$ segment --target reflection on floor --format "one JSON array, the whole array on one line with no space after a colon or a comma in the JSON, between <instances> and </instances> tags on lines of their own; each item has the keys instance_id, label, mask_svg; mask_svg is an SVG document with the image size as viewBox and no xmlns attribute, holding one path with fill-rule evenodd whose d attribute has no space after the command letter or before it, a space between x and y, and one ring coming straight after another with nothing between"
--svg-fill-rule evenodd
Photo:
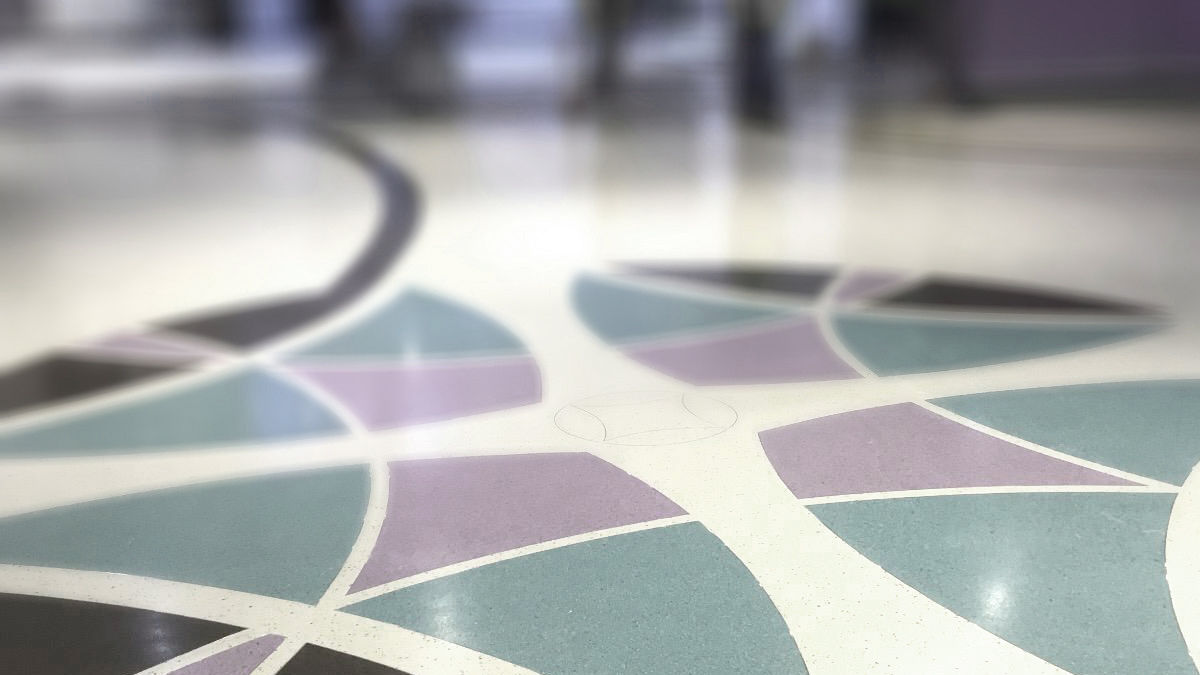
<instances>
[{"instance_id":1,"label":"reflection on floor","mask_svg":"<svg viewBox=\"0 0 1200 675\"><path fill-rule=\"evenodd\" d=\"M1024 144L1019 158L996 150L988 122L954 127L958 152L935 152L881 120L861 136L803 126L778 139L725 127L605 128L576 122L458 123L427 128L362 122L332 146L313 135L310 162L352 162L378 191L376 208L345 211L376 224L337 271L295 264L272 285L228 287L228 303L164 313L155 298L113 298L115 320L100 332L69 305L44 311L63 323L37 352L12 348L0 379L0 660L16 672L181 675L527 673L550 675L618 673L1196 673L1188 648L1200 645L1200 490L1191 476L1200 456L1200 341L1192 259L1195 163L1157 164L1129 148L1110 154L1128 165L1077 166L1078 149ZM187 241L208 229L146 196L178 229L170 246L138 255L179 257L181 272L161 285L196 285ZM89 265L86 235L64 226L61 245ZM295 225L329 234L336 224L317 219ZM232 198L204 216L238 212ZM64 284L51 273L31 284Z\"/></svg>"}]
</instances>

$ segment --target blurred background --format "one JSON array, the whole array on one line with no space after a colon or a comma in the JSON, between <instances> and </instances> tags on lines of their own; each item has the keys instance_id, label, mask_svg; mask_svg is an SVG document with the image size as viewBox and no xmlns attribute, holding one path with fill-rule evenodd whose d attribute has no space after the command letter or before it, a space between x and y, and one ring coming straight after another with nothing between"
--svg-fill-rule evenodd
<instances>
[{"instance_id":1,"label":"blurred background","mask_svg":"<svg viewBox=\"0 0 1200 675\"><path fill-rule=\"evenodd\" d=\"M504 227L546 244L532 261L643 258L776 259L937 270L1021 278L1169 302L1190 297L1192 267L1180 252L1195 244L1193 195L1200 148L1195 99L1200 83L1200 3L1190 0L174 0L0 0L0 296L15 324L2 354L15 360L52 342L225 302L322 286L367 241L373 204L367 189L313 149L262 131L279 121L318 120L353 129L412 171L432 213L481 222L471 207L516 195L550 204L585 194L591 209L542 226L536 218ZM566 236L576 216L587 221L586 242ZM447 238L468 237L443 225Z\"/></svg>"},{"instance_id":2,"label":"blurred background","mask_svg":"<svg viewBox=\"0 0 1200 675\"><path fill-rule=\"evenodd\" d=\"M551 0L117 0L100 4L83 0L4 0L0 5L0 37L3 41L0 93L8 104L63 98L286 96L359 99L416 111L444 110L496 99L540 100L572 109L644 89L687 91L699 79L720 78L751 119L771 120L783 114L789 88L801 73L834 76L887 96L936 96L959 105L1042 96L1175 96L1195 94L1200 63L1200 7L1187 0L1066 0L1049 4L1027 0Z\"/></svg>"}]
</instances>

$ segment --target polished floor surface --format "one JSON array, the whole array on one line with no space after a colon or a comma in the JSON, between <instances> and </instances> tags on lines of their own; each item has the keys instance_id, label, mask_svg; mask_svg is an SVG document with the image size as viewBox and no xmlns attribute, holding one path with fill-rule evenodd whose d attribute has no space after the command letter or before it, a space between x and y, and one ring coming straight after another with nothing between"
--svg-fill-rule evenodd
<instances>
[{"instance_id":1,"label":"polished floor surface","mask_svg":"<svg viewBox=\"0 0 1200 675\"><path fill-rule=\"evenodd\" d=\"M1199 137L1194 115L1181 108L1014 106L964 116L921 107L856 114L839 91L817 92L778 133L741 129L714 105L632 114L622 123L510 111L433 123L362 118L317 123L302 115L271 123L189 116L91 123L22 119L0 132L2 184L0 386L0 661L7 673L159 675L541 673L1062 674L1197 673L1191 653L1200 643L1200 355Z\"/></svg>"}]
</instances>

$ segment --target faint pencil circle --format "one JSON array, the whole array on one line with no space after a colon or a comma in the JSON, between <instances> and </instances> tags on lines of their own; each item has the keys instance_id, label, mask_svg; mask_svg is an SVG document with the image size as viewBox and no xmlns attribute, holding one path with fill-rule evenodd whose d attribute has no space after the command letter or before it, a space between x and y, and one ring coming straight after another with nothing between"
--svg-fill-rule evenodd
<instances>
[{"instance_id":1,"label":"faint pencil circle","mask_svg":"<svg viewBox=\"0 0 1200 675\"><path fill-rule=\"evenodd\" d=\"M674 391L633 391L597 395L583 399L562 408L555 415L555 425L569 435L589 441L632 446L652 446L685 443L715 436L732 427L737 421L737 412L724 402L699 394Z\"/></svg>"}]
</instances>

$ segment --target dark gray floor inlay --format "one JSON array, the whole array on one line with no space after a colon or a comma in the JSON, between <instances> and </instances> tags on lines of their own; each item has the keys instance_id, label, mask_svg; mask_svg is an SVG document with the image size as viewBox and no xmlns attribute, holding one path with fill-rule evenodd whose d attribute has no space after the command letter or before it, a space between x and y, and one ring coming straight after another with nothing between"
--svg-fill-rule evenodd
<instances>
[{"instance_id":1,"label":"dark gray floor inlay","mask_svg":"<svg viewBox=\"0 0 1200 675\"><path fill-rule=\"evenodd\" d=\"M17 675L130 675L242 630L233 626L192 618L121 606L54 598L8 594L0 594L0 671Z\"/></svg>"},{"instance_id":2,"label":"dark gray floor inlay","mask_svg":"<svg viewBox=\"0 0 1200 675\"><path fill-rule=\"evenodd\" d=\"M305 646L279 671L279 675L408 675L407 673L354 656L309 644Z\"/></svg>"},{"instance_id":3,"label":"dark gray floor inlay","mask_svg":"<svg viewBox=\"0 0 1200 675\"><path fill-rule=\"evenodd\" d=\"M877 301L880 306L902 306L950 310L1023 311L1085 312L1109 314L1133 314L1138 315L1150 313L1148 309L1125 303L1067 293L997 284L951 281L935 277Z\"/></svg>"},{"instance_id":4,"label":"dark gray floor inlay","mask_svg":"<svg viewBox=\"0 0 1200 675\"><path fill-rule=\"evenodd\" d=\"M311 132L367 170L374 178L381 193L383 216L374 236L354 261L331 286L324 291L310 296L265 302L230 310L183 319L165 325L172 330L196 335L238 347L249 347L296 329L352 301L378 282L403 251L415 230L418 208L416 188L404 173L381 155L348 135L326 129L309 128Z\"/></svg>"},{"instance_id":5,"label":"dark gray floor inlay","mask_svg":"<svg viewBox=\"0 0 1200 675\"><path fill-rule=\"evenodd\" d=\"M97 393L150 378L176 372L180 369L172 365L123 363L74 358L63 355L51 355L44 358L9 371L0 375L0 413L8 413Z\"/></svg>"},{"instance_id":6,"label":"dark gray floor inlay","mask_svg":"<svg viewBox=\"0 0 1200 675\"><path fill-rule=\"evenodd\" d=\"M830 271L815 269L793 269L780 266L720 265L628 264L628 268L638 275L676 279L714 286L718 286L750 291L763 291L812 298L818 296L832 279Z\"/></svg>"}]
</instances>

